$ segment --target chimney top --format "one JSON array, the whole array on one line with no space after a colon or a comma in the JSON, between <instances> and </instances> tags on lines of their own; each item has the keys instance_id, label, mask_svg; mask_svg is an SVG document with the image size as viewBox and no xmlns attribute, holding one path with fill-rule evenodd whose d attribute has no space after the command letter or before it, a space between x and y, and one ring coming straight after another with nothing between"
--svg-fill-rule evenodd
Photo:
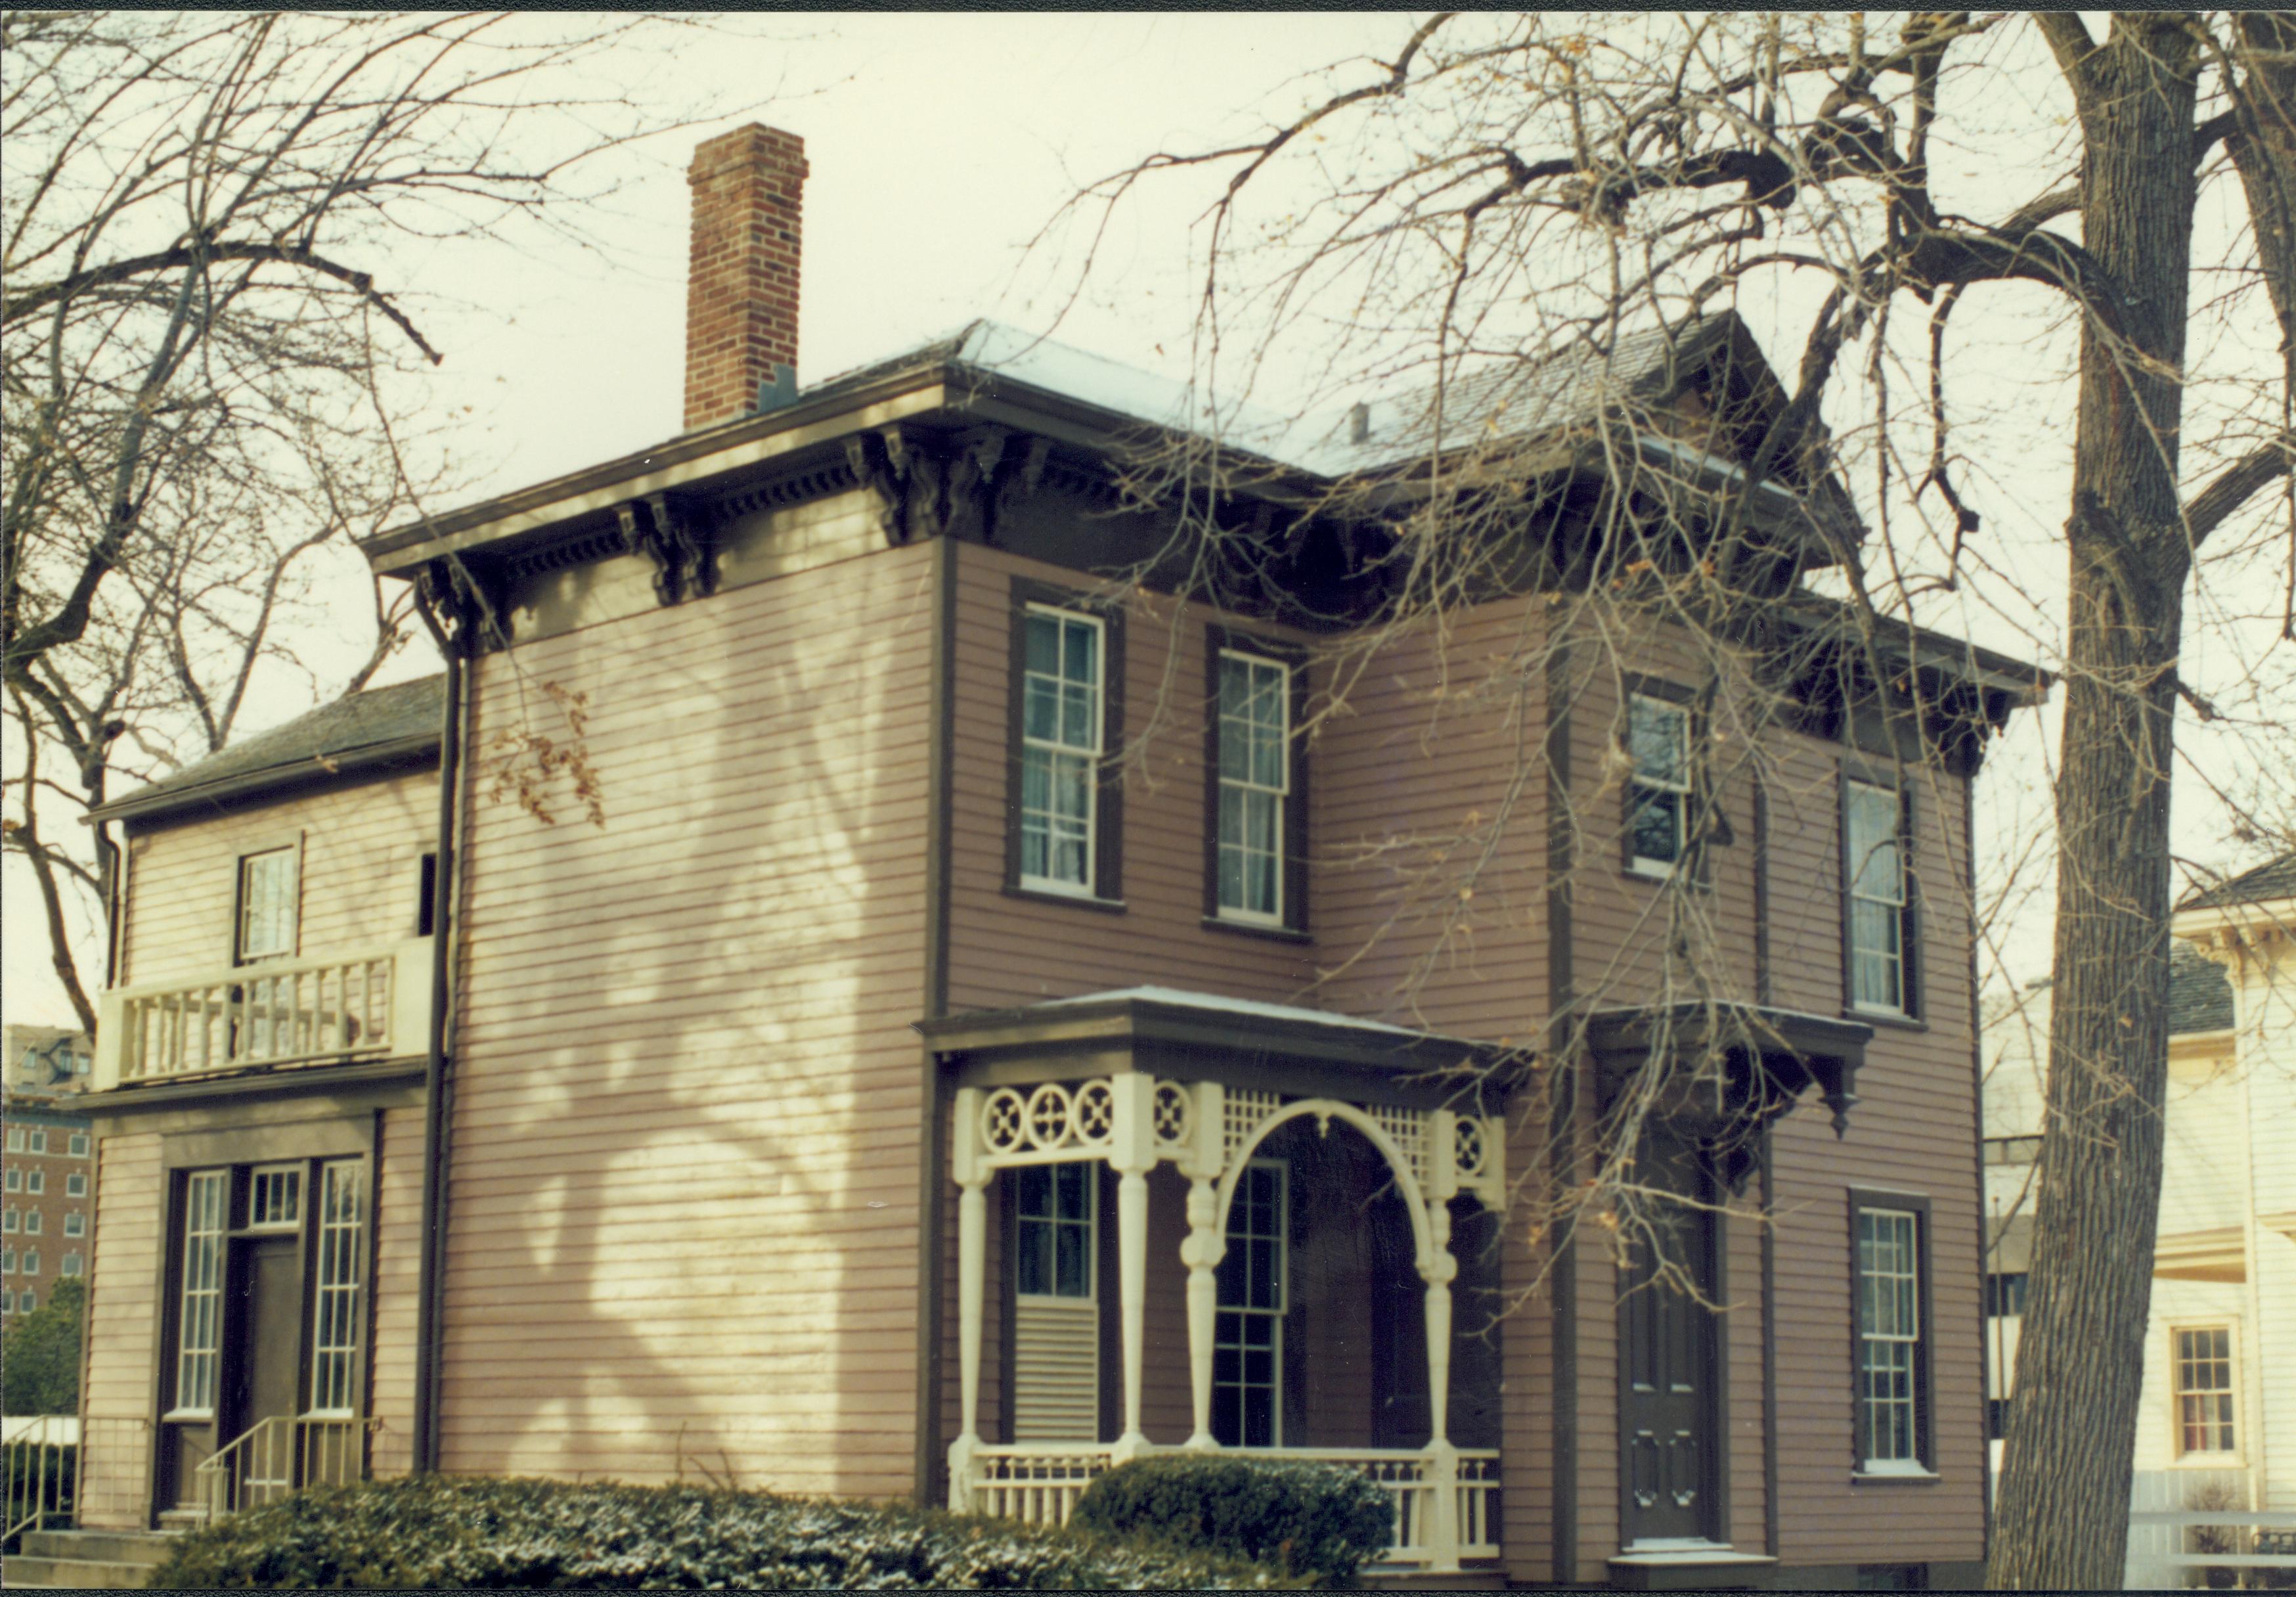
<instances>
[{"instance_id":1,"label":"chimney top","mask_svg":"<svg viewBox=\"0 0 2296 1597\"><path fill-rule=\"evenodd\" d=\"M765 393L793 395L798 351L802 187L808 172L802 138L752 123L699 144L689 170L692 206L684 427L690 431L750 415L760 407Z\"/></svg>"}]
</instances>

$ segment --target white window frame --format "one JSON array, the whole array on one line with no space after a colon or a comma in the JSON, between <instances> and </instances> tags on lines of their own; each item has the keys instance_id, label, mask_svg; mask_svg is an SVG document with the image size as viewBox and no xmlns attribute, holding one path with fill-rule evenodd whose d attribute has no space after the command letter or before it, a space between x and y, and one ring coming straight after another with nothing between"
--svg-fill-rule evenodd
<instances>
[{"instance_id":1,"label":"white window frame","mask_svg":"<svg viewBox=\"0 0 2296 1597\"><path fill-rule=\"evenodd\" d=\"M83 1253L75 1251L65 1254L60 1263L60 1277L66 1279L79 1279L85 1276L85 1258Z\"/></svg>"},{"instance_id":2,"label":"white window frame","mask_svg":"<svg viewBox=\"0 0 2296 1597\"><path fill-rule=\"evenodd\" d=\"M64 1218L63 1235L67 1238L76 1238L84 1237L86 1233L86 1216L80 1210L68 1212Z\"/></svg>"},{"instance_id":3,"label":"white window frame","mask_svg":"<svg viewBox=\"0 0 2296 1597\"><path fill-rule=\"evenodd\" d=\"M1287 826L1292 782L1292 665L1249 650L1224 647L1218 651L1220 679L1215 685L1215 713L1218 719L1215 856L1217 910L1220 919L1248 925L1281 927L1286 925L1292 885L1285 862L1291 844ZM1240 807L1259 799L1271 809L1275 902L1272 910L1258 910L1228 901L1226 860L1233 852L1247 864L1259 854L1244 837L1231 837L1228 826L1228 794L1238 794ZM1239 746L1253 750L1266 729L1256 720L1227 713L1226 678L1232 661L1245 670L1247 703L1259 697L1260 673L1275 672L1277 719L1274 731L1277 750L1277 785L1270 786L1248 774L1239 778L1230 774L1231 750ZM1238 886L1244 883L1243 870L1238 869Z\"/></svg>"},{"instance_id":4,"label":"white window frame","mask_svg":"<svg viewBox=\"0 0 2296 1597\"><path fill-rule=\"evenodd\" d=\"M20 1166L10 1166L4 1173L4 1190L8 1192L19 1192L22 1190L23 1172Z\"/></svg>"},{"instance_id":5,"label":"white window frame","mask_svg":"<svg viewBox=\"0 0 2296 1597\"><path fill-rule=\"evenodd\" d=\"M294 843L242 854L238 858L234 939L235 962L242 965L294 957L299 928L300 848ZM275 861L284 868L284 901L258 931L256 881L257 869Z\"/></svg>"},{"instance_id":6,"label":"white window frame","mask_svg":"<svg viewBox=\"0 0 2296 1597\"><path fill-rule=\"evenodd\" d=\"M34 1168L25 1173L25 1191L30 1195L45 1195L45 1169Z\"/></svg>"},{"instance_id":7,"label":"white window frame","mask_svg":"<svg viewBox=\"0 0 2296 1597\"><path fill-rule=\"evenodd\" d=\"M1015 1183L1014 1293L1020 1300L1073 1304L1098 1302L1098 1161L1062 1161L1021 1166L1013 1172ZM1085 1243L1085 1293L1078 1295L1022 1292L1019 1287L1020 1264L1024 1249L1021 1240L1031 1225L1055 1228L1050 1277L1058 1287L1058 1227L1081 1230ZM1055 1214L1052 1216L1030 1216L1020 1209L1019 1182L1022 1170L1045 1170L1054 1196ZM1084 1170L1085 1214L1080 1220L1058 1214L1058 1170L1071 1165Z\"/></svg>"},{"instance_id":8,"label":"white window frame","mask_svg":"<svg viewBox=\"0 0 2296 1597\"><path fill-rule=\"evenodd\" d=\"M8 1206L4 1212L0 1212L0 1234L15 1234L19 1230L20 1222L20 1212L15 1206Z\"/></svg>"},{"instance_id":9,"label":"white window frame","mask_svg":"<svg viewBox=\"0 0 2296 1597\"><path fill-rule=\"evenodd\" d=\"M68 1157L85 1158L90 1154L90 1136L86 1132L75 1131L70 1133L68 1140Z\"/></svg>"},{"instance_id":10,"label":"white window frame","mask_svg":"<svg viewBox=\"0 0 2296 1597\"><path fill-rule=\"evenodd\" d=\"M18 1307L20 1312L29 1313L37 1308L37 1294L33 1289L26 1288L18 1296Z\"/></svg>"},{"instance_id":11,"label":"white window frame","mask_svg":"<svg viewBox=\"0 0 2296 1597\"><path fill-rule=\"evenodd\" d=\"M2169 1363L2170 1426L2173 1453L2179 1463L2191 1461L2220 1465L2242 1459L2244 1429L2240 1409L2239 1349L2236 1327L2230 1322L2220 1321L2172 1322L2169 1329L2168 1350ZM2226 1383L2221 1387L2189 1388L2185 1385L2185 1361L2182 1353L2182 1340L2186 1335L2222 1335L2225 1340L2224 1367ZM2229 1424L2233 1445L2229 1448L2185 1446L2185 1403L2188 1398L2221 1397L2228 1420L2202 1420L2204 1429L2212 1434L2223 1424ZM2211 1354L2207 1362L2218 1362Z\"/></svg>"},{"instance_id":12,"label":"white window frame","mask_svg":"<svg viewBox=\"0 0 2296 1597\"><path fill-rule=\"evenodd\" d=\"M220 1326L225 1240L229 1223L230 1170L222 1168L188 1172L185 1177L176 1337L177 1350L174 1407L162 1418L169 1420L214 1418L219 1384Z\"/></svg>"},{"instance_id":13,"label":"white window frame","mask_svg":"<svg viewBox=\"0 0 2296 1597\"><path fill-rule=\"evenodd\" d=\"M86 1177L85 1173L72 1172L67 1173L66 1180L65 1196L69 1198L85 1198L86 1194Z\"/></svg>"},{"instance_id":14,"label":"white window frame","mask_svg":"<svg viewBox=\"0 0 2296 1597\"><path fill-rule=\"evenodd\" d=\"M38 1248L25 1249L20 1256L19 1270L20 1274L27 1276L38 1275L41 1272L41 1254Z\"/></svg>"},{"instance_id":15,"label":"white window frame","mask_svg":"<svg viewBox=\"0 0 2296 1597\"><path fill-rule=\"evenodd\" d=\"M37 1155L45 1155L47 1151L48 1132L45 1126L26 1127L26 1152Z\"/></svg>"},{"instance_id":16,"label":"white window frame","mask_svg":"<svg viewBox=\"0 0 2296 1597\"><path fill-rule=\"evenodd\" d=\"M16 1272L17 1258L16 1249L10 1247L0 1247L0 1274L12 1275Z\"/></svg>"},{"instance_id":17,"label":"white window frame","mask_svg":"<svg viewBox=\"0 0 2296 1597\"><path fill-rule=\"evenodd\" d=\"M1892 1017L1908 1016L1906 924L1908 896L1903 793L1896 786L1848 777L1844 804L1848 960L1851 1010ZM1860 837L1858 819L1861 800L1872 810L1886 801L1890 821L1887 848L1889 864L1882 864L1884 844ZM1858 907L1862 904L1881 909L1890 929L1890 946L1869 950L1859 942ZM1880 961L1897 993L1895 1001L1865 996L1862 973L1870 961Z\"/></svg>"},{"instance_id":18,"label":"white window frame","mask_svg":"<svg viewBox=\"0 0 2296 1597\"><path fill-rule=\"evenodd\" d=\"M1630 767L1627 808L1628 871L1659 880L1671 877L1689 857L1690 797L1693 791L1691 766L1693 725L1691 705L1649 694L1628 693L1625 739ZM1678 722L1680 765L1674 778L1644 772L1636 749L1635 724L1637 712L1645 710ZM1674 811L1677 852L1673 860L1658 860L1636 851L1635 822L1645 794L1668 796Z\"/></svg>"},{"instance_id":19,"label":"white window frame","mask_svg":"<svg viewBox=\"0 0 2296 1597\"><path fill-rule=\"evenodd\" d=\"M25 1213L23 1218L23 1234L29 1236L42 1235L44 1231L44 1211L37 1208L31 1208Z\"/></svg>"},{"instance_id":20,"label":"white window frame","mask_svg":"<svg viewBox=\"0 0 2296 1597\"><path fill-rule=\"evenodd\" d=\"M301 1230L307 1170L300 1161L253 1166L249 1173L247 1214L243 1230L255 1232L294 1232ZM276 1200L282 1192L288 1196L284 1205Z\"/></svg>"},{"instance_id":21,"label":"white window frame","mask_svg":"<svg viewBox=\"0 0 2296 1597\"><path fill-rule=\"evenodd\" d=\"M1270 1385L1271 1433L1266 1446L1283 1445L1284 1371L1284 1320L1288 1313L1290 1255L1289 1166L1282 1160L1255 1159L1248 1164L1245 1173L1270 1172L1276 1181L1274 1233L1261 1239L1271 1242L1276 1252L1275 1280L1275 1304L1272 1308L1215 1303L1215 1379L1213 1404L1216 1419L1219 1415L1221 1394L1246 1388L1218 1382L1217 1372L1219 1352L1234 1349L1240 1362L1249 1346L1241 1339L1242 1325L1236 1325L1236 1336L1229 1335L1231 1316L1267 1321L1272 1379ZM1222 1235L1231 1239L1235 1208L1232 1198L1230 1214Z\"/></svg>"},{"instance_id":22,"label":"white window frame","mask_svg":"<svg viewBox=\"0 0 2296 1597\"><path fill-rule=\"evenodd\" d=\"M1099 780L1105 741L1109 630L1103 619L1080 611L1031 601L1023 605L1021 693L1021 793L1020 885L1026 889L1086 898L1096 897L1101 819ZM1085 768L1085 809L1082 844L1083 876L1080 881L1030 873L1027 868L1031 814L1043 816L1046 864L1054 864L1055 838L1052 823L1060 818L1055 810L1031 811L1027 803L1029 766L1041 760L1046 766L1049 795L1051 777L1065 763L1082 763ZM1063 737L1040 738L1029 735L1029 683L1038 680L1049 682L1057 698L1070 686L1088 686L1092 696L1090 745L1070 744ZM1053 619L1061 626L1060 675L1050 677L1029 669L1026 629L1038 617ZM1065 674L1067 629L1071 625L1090 629L1094 636L1095 676L1090 684L1071 683Z\"/></svg>"},{"instance_id":23,"label":"white window frame","mask_svg":"<svg viewBox=\"0 0 2296 1597\"><path fill-rule=\"evenodd\" d=\"M1923 1321L1923 1212L1916 1208L1862 1202L1857 1206L1857 1300L1852 1306L1857 1331L1858 1351L1855 1400L1863 1409L1861 1473L1930 1475L1923 1455L1923 1356L1926 1330ZM1874 1269L1867 1260L1866 1220L1872 1217L1903 1222L1904 1269L1884 1272ZM1901 1285L1907 1323L1879 1330L1868 1321L1875 1281L1885 1280ZM1875 1347L1892 1348L1888 1373L1898 1374L1899 1356L1906 1388L1902 1401L1893 1395L1877 1397L1874 1385ZM1903 1412L1906 1453L1880 1453L1875 1445L1885 1431L1880 1416Z\"/></svg>"},{"instance_id":24,"label":"white window frame","mask_svg":"<svg viewBox=\"0 0 2296 1597\"><path fill-rule=\"evenodd\" d=\"M358 1406L365 1271L366 1184L363 1159L326 1161L318 1171L316 1224L317 1255L314 1291L310 1414L331 1418L353 1416Z\"/></svg>"},{"instance_id":25,"label":"white window frame","mask_svg":"<svg viewBox=\"0 0 2296 1597\"><path fill-rule=\"evenodd\" d=\"M20 1125L11 1125L5 1129L5 1152L19 1153L25 1150L25 1128Z\"/></svg>"}]
</instances>

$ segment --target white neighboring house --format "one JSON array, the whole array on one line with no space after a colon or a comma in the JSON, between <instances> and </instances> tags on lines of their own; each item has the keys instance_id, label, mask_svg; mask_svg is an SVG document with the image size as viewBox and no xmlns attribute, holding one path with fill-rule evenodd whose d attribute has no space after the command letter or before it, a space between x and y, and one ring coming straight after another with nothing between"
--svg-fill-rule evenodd
<instances>
[{"instance_id":1,"label":"white neighboring house","mask_svg":"<svg viewBox=\"0 0 2296 1597\"><path fill-rule=\"evenodd\" d=\"M2191 1471L2246 1501L2187 1506L2296 1510L2296 852L2186 898L2175 915L2163 1186L2135 1460L2141 1494ZM2000 1402L2009 1392L2031 1242L2033 1161L2038 1154L2049 1014L2046 984L1988 1004L1984 1029L1989 1400L1997 1474Z\"/></svg>"}]
</instances>

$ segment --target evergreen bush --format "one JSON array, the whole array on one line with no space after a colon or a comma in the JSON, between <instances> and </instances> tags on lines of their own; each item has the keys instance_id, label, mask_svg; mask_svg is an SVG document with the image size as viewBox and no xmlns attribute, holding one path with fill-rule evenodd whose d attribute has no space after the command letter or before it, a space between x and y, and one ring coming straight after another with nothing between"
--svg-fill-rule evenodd
<instances>
[{"instance_id":1,"label":"evergreen bush","mask_svg":"<svg viewBox=\"0 0 2296 1597\"><path fill-rule=\"evenodd\" d=\"M1324 1585L1351 1585L1360 1566L1388 1549L1393 1530L1394 1509L1389 1493L1359 1470L1328 1464L1249 1458L1213 1453L1157 1454L1134 1461L1095 1478L1082 1494L1073 1521L1080 1528L1145 1541L1152 1545L1192 1549L1265 1563L1284 1574Z\"/></svg>"}]
</instances>

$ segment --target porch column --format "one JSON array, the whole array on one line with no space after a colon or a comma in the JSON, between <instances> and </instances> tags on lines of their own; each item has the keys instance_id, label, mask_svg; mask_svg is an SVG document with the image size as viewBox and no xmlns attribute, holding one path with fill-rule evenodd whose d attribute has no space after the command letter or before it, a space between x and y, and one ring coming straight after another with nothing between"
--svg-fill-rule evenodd
<instances>
[{"instance_id":1,"label":"porch column","mask_svg":"<svg viewBox=\"0 0 2296 1597\"><path fill-rule=\"evenodd\" d=\"M1428 1511L1423 1541L1430 1572L1451 1572L1459 1569L1459 1530L1456 1451L1447 1436L1447 1408L1452 1322L1451 1285L1458 1267L1450 1249L1451 1219L1448 1202L1457 1192L1455 1115L1440 1109L1428 1114L1426 1128L1427 1183L1423 1196L1427 1222L1427 1249L1418 1266L1426 1286L1424 1315L1428 1353L1431 1431L1423 1470Z\"/></svg>"},{"instance_id":2,"label":"porch column","mask_svg":"<svg viewBox=\"0 0 2296 1597\"><path fill-rule=\"evenodd\" d=\"M1214 1449L1218 1445L1210 1428L1217 1306L1217 1269L1225 1254L1225 1239L1218 1219L1218 1183L1224 1172L1224 1087L1210 1081L1196 1087L1192 1144L1183 1167L1192 1181L1186 1211L1191 1230L1182 1247L1182 1258L1189 1272L1186 1297L1193 1428L1185 1445L1192 1449Z\"/></svg>"},{"instance_id":3,"label":"porch column","mask_svg":"<svg viewBox=\"0 0 2296 1597\"><path fill-rule=\"evenodd\" d=\"M1113 1461L1119 1463L1147 1451L1149 1445L1142 1428L1143 1374L1144 1354L1144 1307L1148 1213L1147 1173L1154 1163L1153 1078L1144 1072L1129 1071L1113 1076L1113 1121L1109 1163L1119 1173L1118 1211L1120 1337L1122 1358L1123 1429L1112 1450Z\"/></svg>"},{"instance_id":4,"label":"porch column","mask_svg":"<svg viewBox=\"0 0 2296 1597\"><path fill-rule=\"evenodd\" d=\"M985 1187L990 1174L978 1140L981 1095L977 1089L964 1088L956 1091L951 1153L953 1174L960 1188L958 1285L961 1432L949 1447L949 1506L954 1512L970 1512L973 1506L973 1458L980 1445L978 1412L985 1277L986 1213Z\"/></svg>"}]
</instances>

